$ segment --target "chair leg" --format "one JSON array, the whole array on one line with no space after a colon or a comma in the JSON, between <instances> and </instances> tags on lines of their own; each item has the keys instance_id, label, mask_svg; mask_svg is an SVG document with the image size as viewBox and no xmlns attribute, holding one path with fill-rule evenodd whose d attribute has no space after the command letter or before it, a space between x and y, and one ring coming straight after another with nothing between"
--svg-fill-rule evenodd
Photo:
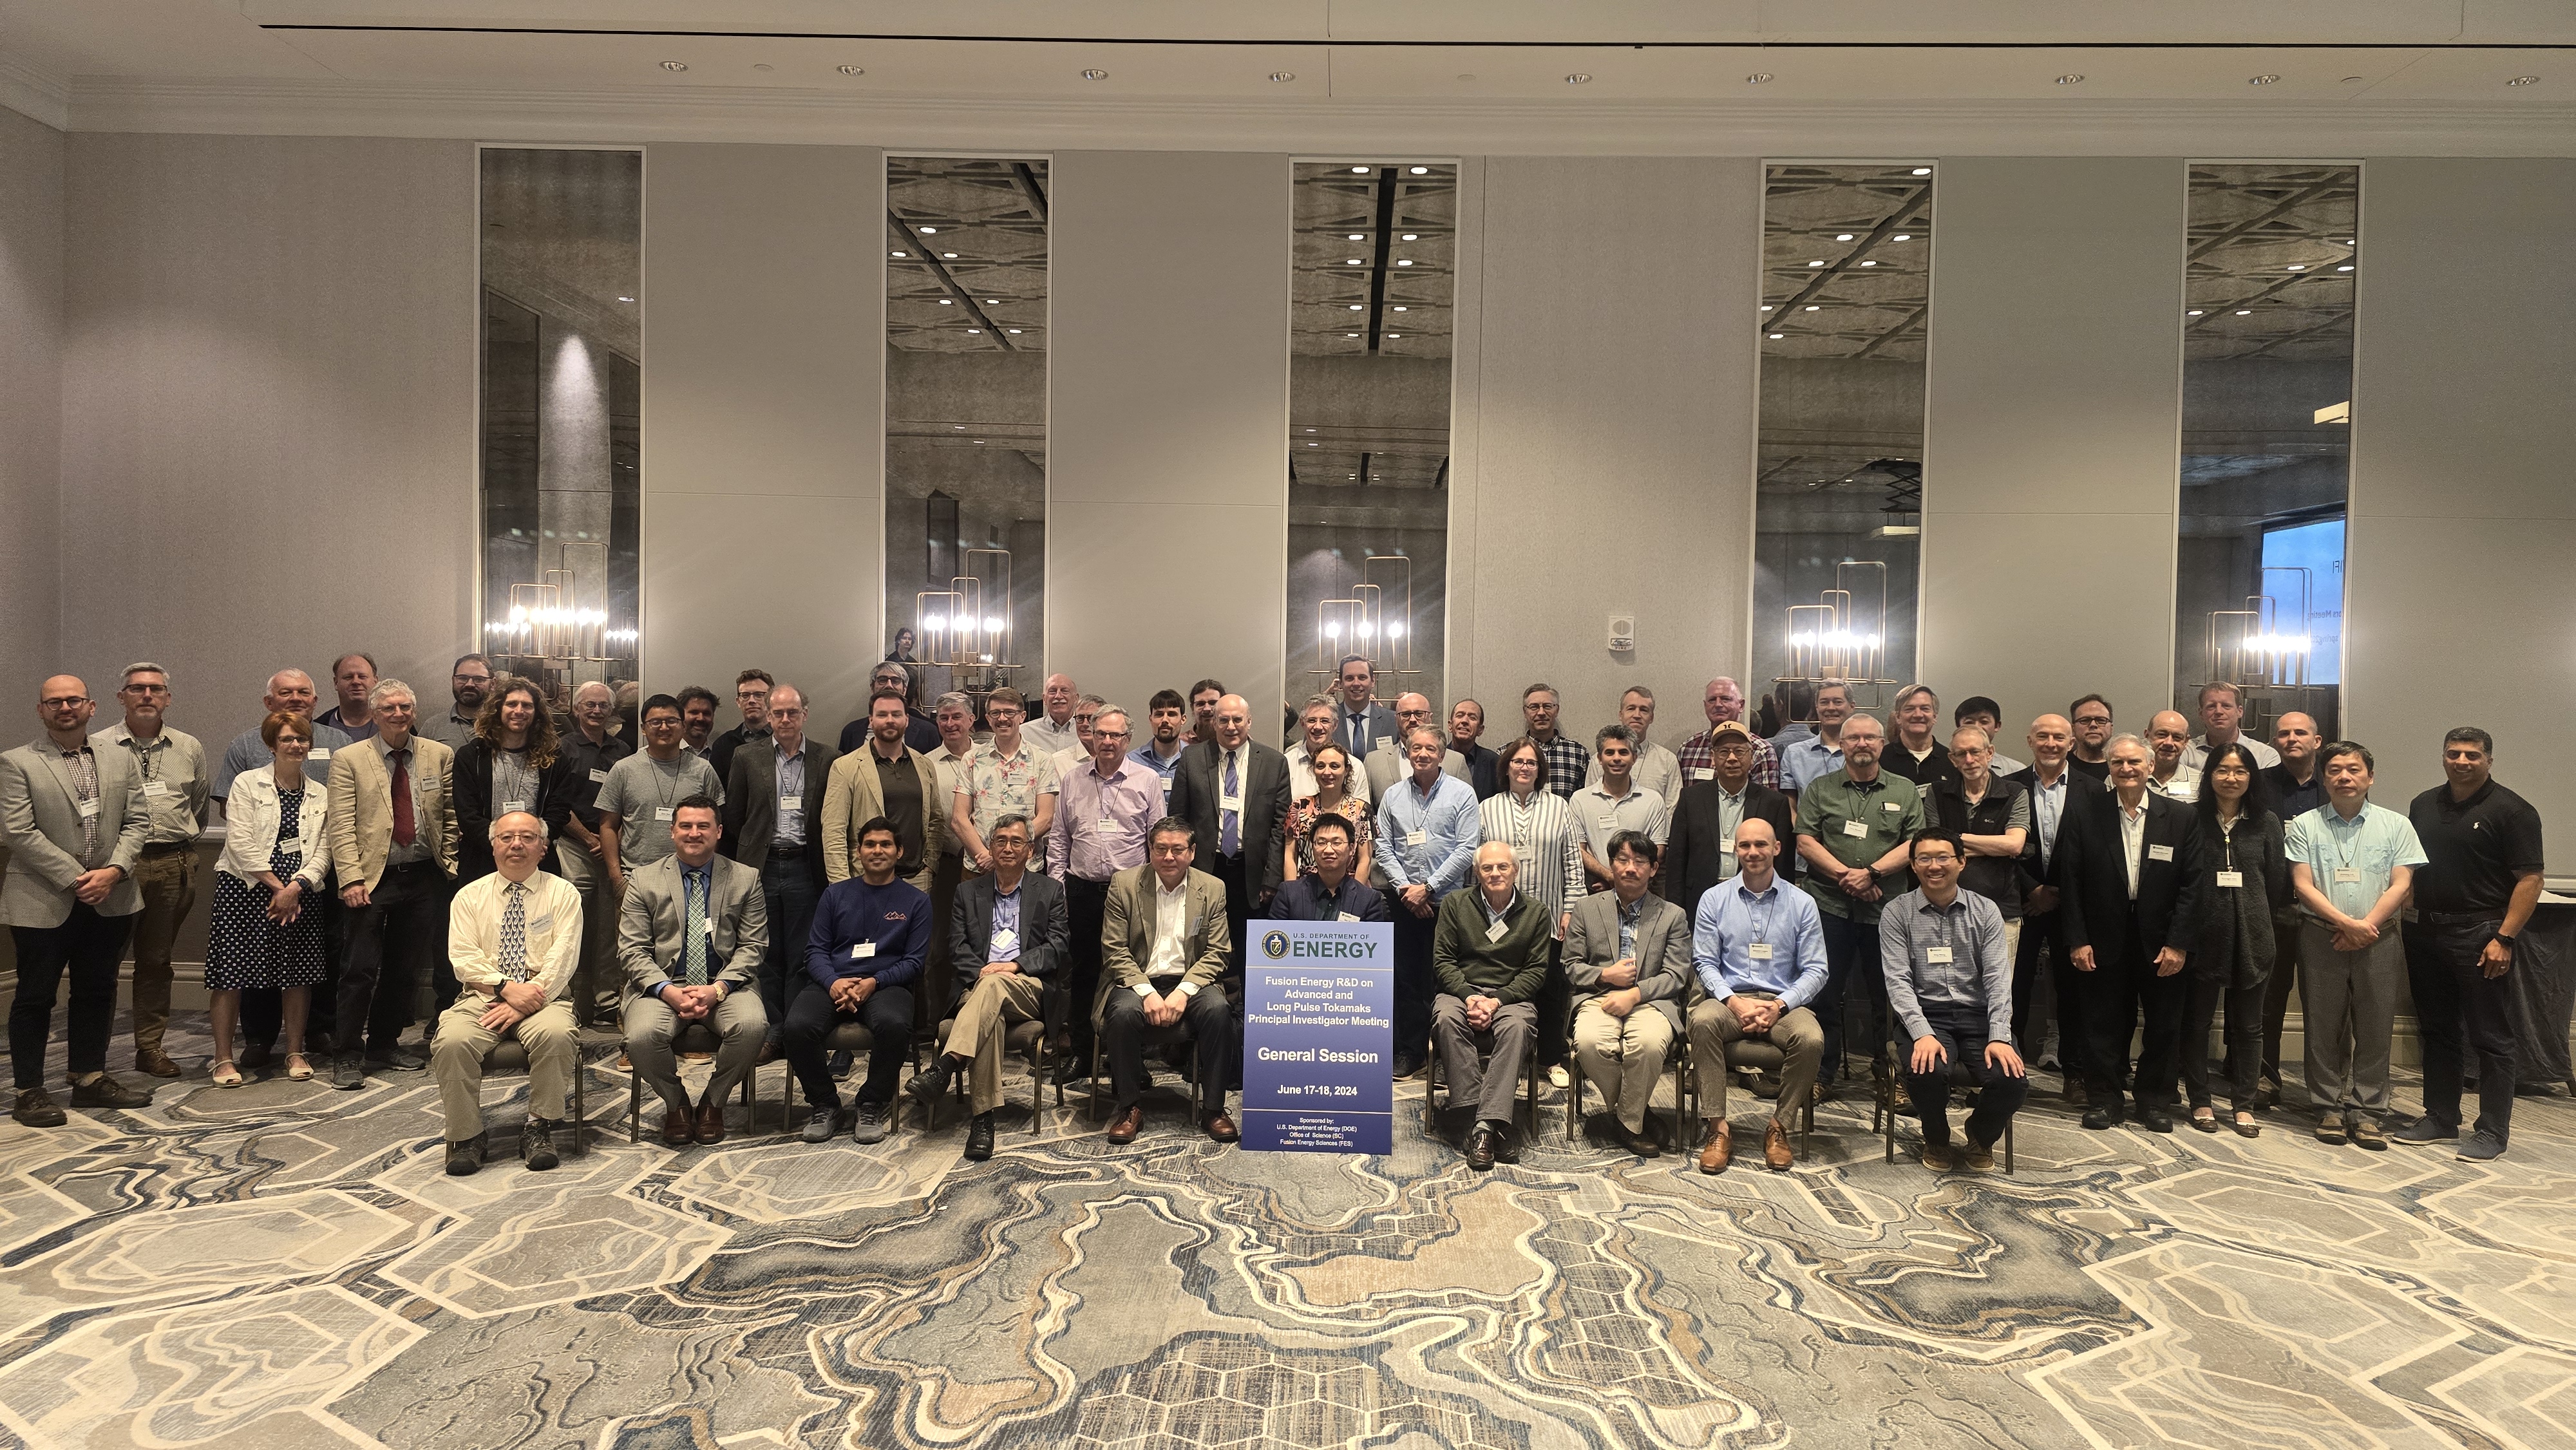
<instances>
[{"instance_id":1,"label":"chair leg","mask_svg":"<svg viewBox=\"0 0 2576 1450\"><path fill-rule=\"evenodd\" d=\"M2015 1157L2013 1127L2011 1120L2007 1119L2004 1135L2005 1159L2004 1165L2007 1176L2011 1176L2015 1173L2014 1161Z\"/></svg>"},{"instance_id":2,"label":"chair leg","mask_svg":"<svg viewBox=\"0 0 2576 1450\"><path fill-rule=\"evenodd\" d=\"M1882 1105L1874 1115L1880 1118L1883 1123L1884 1163L1892 1164L1896 1159L1896 1115L1890 1106Z\"/></svg>"},{"instance_id":3,"label":"chair leg","mask_svg":"<svg viewBox=\"0 0 2576 1450\"><path fill-rule=\"evenodd\" d=\"M630 1097L629 1136L630 1146L637 1144L640 1140L639 1134L641 1089L640 1076L630 1075Z\"/></svg>"},{"instance_id":4,"label":"chair leg","mask_svg":"<svg viewBox=\"0 0 2576 1450\"><path fill-rule=\"evenodd\" d=\"M586 1156L588 1129L585 1082L587 1074L586 1065L577 1047L573 1089L574 1142L573 1151L575 1156Z\"/></svg>"}]
</instances>

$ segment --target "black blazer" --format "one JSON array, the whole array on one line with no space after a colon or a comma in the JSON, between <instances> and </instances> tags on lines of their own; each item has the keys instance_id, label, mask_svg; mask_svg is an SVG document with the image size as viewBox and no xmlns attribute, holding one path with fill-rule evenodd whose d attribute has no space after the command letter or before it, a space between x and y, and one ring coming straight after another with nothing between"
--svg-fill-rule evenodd
<instances>
[{"instance_id":1,"label":"black blazer","mask_svg":"<svg viewBox=\"0 0 2576 1450\"><path fill-rule=\"evenodd\" d=\"M777 755L770 741L762 740L735 752L726 778L721 849L726 856L756 870L763 868L771 854L776 830ZM804 843L801 852L818 891L826 876L821 815L832 762L837 758L832 748L809 736L801 748L805 772L803 801Z\"/></svg>"},{"instance_id":2,"label":"black blazer","mask_svg":"<svg viewBox=\"0 0 2576 1450\"><path fill-rule=\"evenodd\" d=\"M455 752L450 798L454 802L458 828L457 885L494 873L496 865L490 843L492 763L492 749L477 735ZM547 826L550 841L562 838L584 779L570 752L559 745L555 762L537 772L536 800L530 807Z\"/></svg>"},{"instance_id":3,"label":"black blazer","mask_svg":"<svg viewBox=\"0 0 2576 1450\"><path fill-rule=\"evenodd\" d=\"M1660 894L1694 916L1700 896L1722 879L1724 852L1719 849L1723 791L1714 780L1686 784L1671 811L1669 835L1661 868ZM1744 818L1768 821L1782 844L1784 857L1795 854L1794 806L1785 793L1750 781L1745 792Z\"/></svg>"},{"instance_id":4,"label":"black blazer","mask_svg":"<svg viewBox=\"0 0 2576 1450\"><path fill-rule=\"evenodd\" d=\"M1290 806L1289 767L1282 752L1253 740L1245 746L1243 806L1239 827L1241 852L1259 861L1258 875L1247 869L1245 877L1256 903L1280 886L1284 873L1282 835ZM1188 746L1176 765L1167 799L1167 813L1190 822L1197 833L1197 869L1217 876L1221 758L1214 738Z\"/></svg>"},{"instance_id":5,"label":"black blazer","mask_svg":"<svg viewBox=\"0 0 2576 1450\"><path fill-rule=\"evenodd\" d=\"M2068 810L2059 836L2061 939L2068 950L2091 945L2099 955L2114 955L2120 950L2122 923L2130 907L2117 798L2107 797L2079 812ZM2145 796L2146 816L2137 907L2140 945L2150 954L2163 946L2187 953L2195 946L2207 879L2201 830L2193 807L2150 792ZM2154 859L2157 846L2169 848L2170 860Z\"/></svg>"},{"instance_id":6,"label":"black blazer","mask_svg":"<svg viewBox=\"0 0 2576 1450\"><path fill-rule=\"evenodd\" d=\"M1019 970L1031 978L1052 979L1065 962L1069 944L1068 910L1063 886L1041 871L1024 870L1021 887ZM954 995L957 1001L973 988L983 965L990 960L991 919L996 893L993 875L985 873L965 878L955 890L948 929L950 958L958 978Z\"/></svg>"},{"instance_id":7,"label":"black blazer","mask_svg":"<svg viewBox=\"0 0 2576 1450\"><path fill-rule=\"evenodd\" d=\"M2067 822L2109 794L2102 781L2074 769L2071 762L2065 773L2066 801L2060 825L2059 852L2044 852L2037 818L2036 769L2030 766L2002 777L2033 793L2033 821L2022 860L2025 879L2021 882L2025 897L2035 885L2055 886L2064 897L2064 885L2054 874L2063 847Z\"/></svg>"}]
</instances>

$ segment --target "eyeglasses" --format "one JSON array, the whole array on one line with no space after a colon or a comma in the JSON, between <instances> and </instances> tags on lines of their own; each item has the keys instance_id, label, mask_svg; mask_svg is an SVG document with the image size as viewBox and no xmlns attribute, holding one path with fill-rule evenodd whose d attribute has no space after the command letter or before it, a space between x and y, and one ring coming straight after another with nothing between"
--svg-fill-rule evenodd
<instances>
[{"instance_id":1,"label":"eyeglasses","mask_svg":"<svg viewBox=\"0 0 2576 1450\"><path fill-rule=\"evenodd\" d=\"M2109 725L2112 721L2110 716L2080 716L2074 718L2072 723L2081 726L2094 726Z\"/></svg>"},{"instance_id":2,"label":"eyeglasses","mask_svg":"<svg viewBox=\"0 0 2576 1450\"><path fill-rule=\"evenodd\" d=\"M129 683L122 687L125 691L142 694L169 694L169 687L165 684L143 683Z\"/></svg>"},{"instance_id":3,"label":"eyeglasses","mask_svg":"<svg viewBox=\"0 0 2576 1450\"><path fill-rule=\"evenodd\" d=\"M745 689L737 691L737 700L744 700L758 699L765 700L769 696L769 691L764 689L760 690Z\"/></svg>"},{"instance_id":4,"label":"eyeglasses","mask_svg":"<svg viewBox=\"0 0 2576 1450\"><path fill-rule=\"evenodd\" d=\"M1095 729L1094 734L1095 739L1115 740L1125 740L1131 738L1131 732L1126 730L1112 732Z\"/></svg>"},{"instance_id":5,"label":"eyeglasses","mask_svg":"<svg viewBox=\"0 0 2576 1450\"><path fill-rule=\"evenodd\" d=\"M68 708L90 703L89 697L83 696L47 697L40 702L45 708Z\"/></svg>"},{"instance_id":6,"label":"eyeglasses","mask_svg":"<svg viewBox=\"0 0 2576 1450\"><path fill-rule=\"evenodd\" d=\"M1748 758L1752 753L1749 747L1741 745L1717 746L1712 754L1720 758Z\"/></svg>"},{"instance_id":7,"label":"eyeglasses","mask_svg":"<svg viewBox=\"0 0 2576 1450\"><path fill-rule=\"evenodd\" d=\"M451 676L452 683L489 685L494 677L487 674L469 674L459 673Z\"/></svg>"}]
</instances>

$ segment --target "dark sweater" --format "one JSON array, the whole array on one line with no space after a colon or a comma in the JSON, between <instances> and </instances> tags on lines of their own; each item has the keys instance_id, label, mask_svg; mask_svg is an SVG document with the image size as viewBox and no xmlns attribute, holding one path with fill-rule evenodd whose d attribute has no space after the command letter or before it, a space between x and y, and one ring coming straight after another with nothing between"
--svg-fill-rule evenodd
<instances>
[{"instance_id":1,"label":"dark sweater","mask_svg":"<svg viewBox=\"0 0 2576 1450\"><path fill-rule=\"evenodd\" d=\"M863 876L854 876L828 886L817 905L805 952L808 975L827 988L839 978L874 977L882 987L906 986L921 975L931 937L933 910L929 895L898 878L881 887L869 884ZM853 950L859 943L873 943L873 954L854 957Z\"/></svg>"},{"instance_id":2,"label":"dark sweater","mask_svg":"<svg viewBox=\"0 0 2576 1450\"><path fill-rule=\"evenodd\" d=\"M1551 914L1525 894L1517 894L1504 919L1506 930L1498 940L1488 940L1488 920L1481 889L1472 884L1441 899L1434 936L1433 965L1440 992L1453 996L1488 995L1506 1004L1535 1000L1545 980L1554 924Z\"/></svg>"}]
</instances>

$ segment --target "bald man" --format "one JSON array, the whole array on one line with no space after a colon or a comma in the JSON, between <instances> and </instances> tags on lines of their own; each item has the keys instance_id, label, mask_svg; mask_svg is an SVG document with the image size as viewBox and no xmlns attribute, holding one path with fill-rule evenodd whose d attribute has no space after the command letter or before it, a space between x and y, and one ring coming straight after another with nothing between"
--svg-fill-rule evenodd
<instances>
[{"instance_id":1,"label":"bald man","mask_svg":"<svg viewBox=\"0 0 2576 1450\"><path fill-rule=\"evenodd\" d=\"M1432 1008L1433 1036L1449 1083L1449 1102L1474 1115L1466 1142L1468 1167L1482 1173L1498 1162L1518 1162L1512 1117L1524 1060L1536 1043L1536 999L1547 976L1555 926L1554 914L1518 889L1518 864L1507 842L1482 844L1474 858L1475 888L1452 892L1440 902L1433 949L1433 973L1439 989Z\"/></svg>"},{"instance_id":2,"label":"bald man","mask_svg":"<svg viewBox=\"0 0 2576 1450\"><path fill-rule=\"evenodd\" d=\"M1281 751L1252 740L1250 707L1243 695L1225 694L1217 701L1209 736L1187 748L1173 774L1167 813L1190 823L1197 832L1195 867L1226 885L1233 971L1240 972L1245 944L1244 925L1253 910L1265 910L1284 876L1284 837L1290 802L1289 766Z\"/></svg>"},{"instance_id":3,"label":"bald man","mask_svg":"<svg viewBox=\"0 0 2576 1450\"><path fill-rule=\"evenodd\" d=\"M2196 800L2200 779L2199 772L2185 764L2183 758L2189 746L2191 724L2179 711L2158 711L2150 720L2146 739L2152 754L2152 766L2146 785L2147 791L2187 804Z\"/></svg>"}]
</instances>

